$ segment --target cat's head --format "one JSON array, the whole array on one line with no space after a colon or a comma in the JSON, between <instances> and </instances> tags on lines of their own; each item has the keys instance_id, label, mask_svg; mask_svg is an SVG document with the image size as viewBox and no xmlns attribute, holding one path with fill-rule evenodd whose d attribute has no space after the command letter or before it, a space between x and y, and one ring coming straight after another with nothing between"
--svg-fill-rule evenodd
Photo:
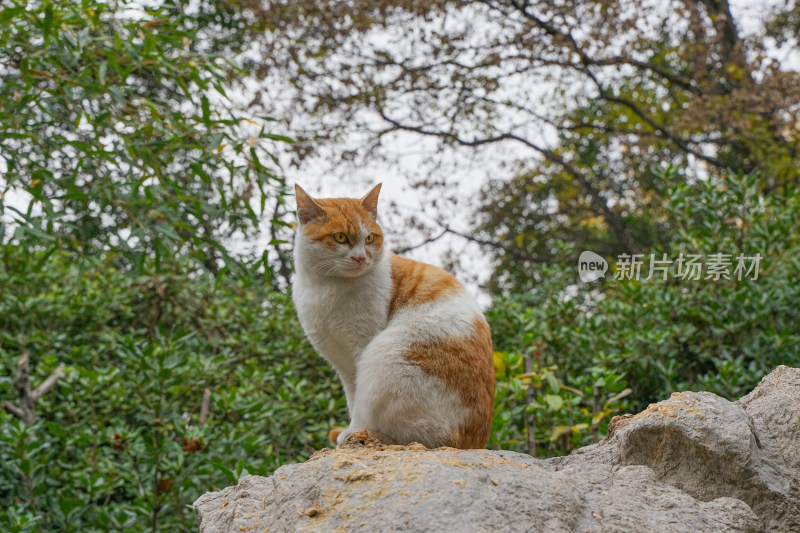
<instances>
[{"instance_id":1,"label":"cat's head","mask_svg":"<svg viewBox=\"0 0 800 533\"><path fill-rule=\"evenodd\" d=\"M299 226L296 246L301 253L296 253L296 260L304 262L302 266L322 277L338 277L355 278L370 270L383 254L383 233L377 222L377 204L381 183L360 199L342 198L314 199L299 186L295 185Z\"/></svg>"}]
</instances>

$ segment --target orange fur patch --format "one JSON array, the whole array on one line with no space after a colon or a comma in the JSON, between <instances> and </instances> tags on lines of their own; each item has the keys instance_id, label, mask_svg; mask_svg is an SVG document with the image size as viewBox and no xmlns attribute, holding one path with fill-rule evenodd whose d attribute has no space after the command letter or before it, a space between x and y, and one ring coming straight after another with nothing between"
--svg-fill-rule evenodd
<instances>
[{"instance_id":1,"label":"orange fur patch","mask_svg":"<svg viewBox=\"0 0 800 533\"><path fill-rule=\"evenodd\" d=\"M457 448L484 448L491 429L495 381L492 352L492 341L489 327L484 318L475 319L472 335L468 337L439 339L433 342L413 344L405 356L406 360L419 366L428 374L436 377L445 383L448 388L458 393L463 404L468 409L468 415L466 420L445 445Z\"/></svg>"},{"instance_id":2,"label":"orange fur patch","mask_svg":"<svg viewBox=\"0 0 800 533\"><path fill-rule=\"evenodd\" d=\"M443 296L464 290L462 286L452 275L437 267L398 256L391 256L392 291L389 310L389 319L399 309L432 301Z\"/></svg>"}]
</instances>

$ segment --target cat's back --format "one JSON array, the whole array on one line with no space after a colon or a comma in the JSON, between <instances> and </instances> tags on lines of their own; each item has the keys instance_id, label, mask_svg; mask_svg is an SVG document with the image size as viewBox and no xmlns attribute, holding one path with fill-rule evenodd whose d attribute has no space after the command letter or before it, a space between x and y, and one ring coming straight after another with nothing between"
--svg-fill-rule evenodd
<instances>
[{"instance_id":1,"label":"cat's back","mask_svg":"<svg viewBox=\"0 0 800 533\"><path fill-rule=\"evenodd\" d=\"M464 289L460 282L452 275L438 267L399 256L393 255L390 259L392 287L388 312L390 320L398 310L409 307L429 303L463 293Z\"/></svg>"},{"instance_id":2,"label":"cat's back","mask_svg":"<svg viewBox=\"0 0 800 533\"><path fill-rule=\"evenodd\" d=\"M452 275L437 267L394 255L391 259L392 292L390 298L387 331L403 349L403 358L406 362L420 367L426 374L437 378L456 394L465 408L464 417L441 444L463 448L483 447L489 434L494 392L494 375L491 334L487 323L477 303Z\"/></svg>"}]
</instances>

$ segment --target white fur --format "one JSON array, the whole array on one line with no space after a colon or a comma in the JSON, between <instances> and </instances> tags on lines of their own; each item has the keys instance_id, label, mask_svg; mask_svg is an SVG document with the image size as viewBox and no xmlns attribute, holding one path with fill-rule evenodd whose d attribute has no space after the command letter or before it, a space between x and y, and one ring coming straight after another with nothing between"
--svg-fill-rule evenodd
<instances>
[{"instance_id":1,"label":"white fur","mask_svg":"<svg viewBox=\"0 0 800 533\"><path fill-rule=\"evenodd\" d=\"M388 255L374 251L372 259L367 261L367 269L359 277L347 277L337 276L335 271L329 273L326 269L319 269L318 265L332 263L346 268L352 264L348 259L350 247L342 246L342 251L332 252L322 245L309 240L299 230L295 240L295 259L296 271L293 286L293 298L300 322L307 336L317 351L334 366L343 384L348 407L351 412L355 390L356 368L355 361L371 339L386 327L391 287L391 269Z\"/></svg>"},{"instance_id":2,"label":"white fur","mask_svg":"<svg viewBox=\"0 0 800 533\"><path fill-rule=\"evenodd\" d=\"M421 305L400 309L388 324L365 348L356 362L356 389L350 427L339 436L339 444L352 432L363 428L372 429L390 436L404 444L414 441L433 447L447 440L463 423L468 413L456 391L448 389L441 380L424 372L419 366L408 363L404 357L412 344L447 337L456 338L469 336L473 332L474 320L481 314L477 304L465 291Z\"/></svg>"},{"instance_id":3,"label":"white fur","mask_svg":"<svg viewBox=\"0 0 800 533\"><path fill-rule=\"evenodd\" d=\"M425 342L444 337L464 337L473 333L474 320L482 314L477 304L465 291L420 305L401 309L388 322L388 311L392 285L389 255L375 252L365 271L354 277L335 269L346 269L352 264L344 251L330 249L303 236L301 228L295 240L296 277L293 287L293 296L299 319L308 338L323 357L333 365L342 381L351 418L350 427L339 436L339 444L355 430L372 429L391 436L402 443L417 441L429 446L444 442L463 422L467 413L456 391L449 390L438 378L426 374L419 366L408 363L403 357L413 343ZM319 264L332 265L330 272Z\"/></svg>"}]
</instances>

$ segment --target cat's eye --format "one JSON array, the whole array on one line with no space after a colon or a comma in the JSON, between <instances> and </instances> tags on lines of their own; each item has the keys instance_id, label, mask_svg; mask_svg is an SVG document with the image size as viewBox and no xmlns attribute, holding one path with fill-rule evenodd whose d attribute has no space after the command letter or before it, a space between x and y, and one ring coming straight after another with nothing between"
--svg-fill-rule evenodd
<instances>
[{"instance_id":1,"label":"cat's eye","mask_svg":"<svg viewBox=\"0 0 800 533\"><path fill-rule=\"evenodd\" d=\"M365 239L365 243L367 244L371 244L374 240L374 234L369 234Z\"/></svg>"},{"instance_id":2,"label":"cat's eye","mask_svg":"<svg viewBox=\"0 0 800 533\"><path fill-rule=\"evenodd\" d=\"M347 240L347 236L343 233L341 232L337 232L333 234L333 236L334 240L338 243L346 243L348 239Z\"/></svg>"}]
</instances>

